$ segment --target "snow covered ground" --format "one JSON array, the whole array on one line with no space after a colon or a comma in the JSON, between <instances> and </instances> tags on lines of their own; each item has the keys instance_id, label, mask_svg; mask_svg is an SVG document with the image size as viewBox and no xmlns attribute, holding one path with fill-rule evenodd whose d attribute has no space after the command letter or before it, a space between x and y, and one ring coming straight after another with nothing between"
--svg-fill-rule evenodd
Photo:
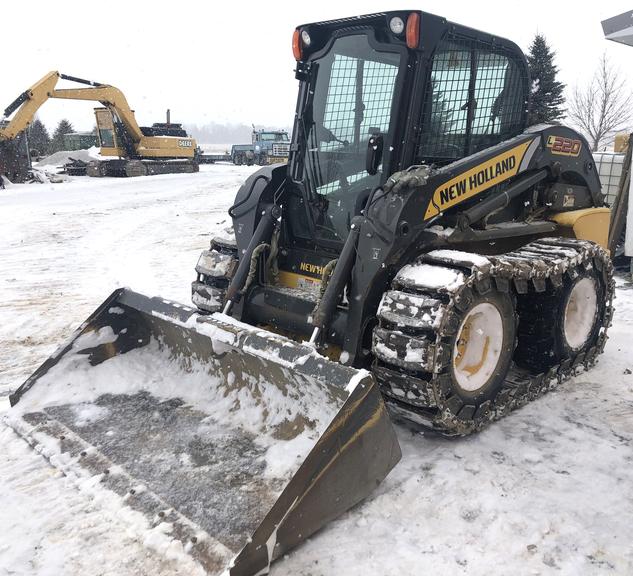
<instances>
[{"instance_id":1,"label":"snow covered ground","mask_svg":"<svg viewBox=\"0 0 633 576\"><path fill-rule=\"evenodd\" d=\"M228 222L226 213L240 184L256 167L223 166L202 166L200 173L187 175L163 175L139 179L91 178L71 178L70 183L13 185L0 193L0 394L19 383L110 293L117 287L127 286L149 295L160 295L177 301L190 303L190 284L195 275L194 268L201 250L208 246L212 230Z\"/></svg>"},{"instance_id":2,"label":"snow covered ground","mask_svg":"<svg viewBox=\"0 0 633 576\"><path fill-rule=\"evenodd\" d=\"M621 280L617 292L617 311L609 342L597 367L471 438L449 441L397 428L404 458L375 494L273 566L271 575L461 574L476 575L537 574L592 575L633 573L633 366L629 346L633 330L633 288ZM127 179L72 178L69 183L13 186L0 192L0 397L19 385L116 286L126 285L144 293L189 303L189 286L199 251L207 246L212 232L227 224L225 213L240 183L256 168L228 166L203 166L200 174ZM196 574L196 567L168 549L159 534L150 534L142 520L100 488L61 475L12 431L0 424L0 576L54 574Z\"/></svg>"}]
</instances>

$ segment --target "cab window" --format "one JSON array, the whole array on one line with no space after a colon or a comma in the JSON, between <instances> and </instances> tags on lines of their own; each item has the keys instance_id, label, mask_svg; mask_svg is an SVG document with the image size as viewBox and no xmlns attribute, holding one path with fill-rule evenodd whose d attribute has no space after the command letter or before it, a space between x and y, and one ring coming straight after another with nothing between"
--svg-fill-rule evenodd
<instances>
[{"instance_id":1,"label":"cab window","mask_svg":"<svg viewBox=\"0 0 633 576\"><path fill-rule=\"evenodd\" d=\"M427 83L427 90L422 115L422 135L418 152L419 160L429 163L445 164L494 145L521 132L524 124L527 80L523 66L518 62L514 54L500 46L496 47L477 40L462 38L453 35L446 38L439 45L434 55Z\"/></svg>"}]
</instances>

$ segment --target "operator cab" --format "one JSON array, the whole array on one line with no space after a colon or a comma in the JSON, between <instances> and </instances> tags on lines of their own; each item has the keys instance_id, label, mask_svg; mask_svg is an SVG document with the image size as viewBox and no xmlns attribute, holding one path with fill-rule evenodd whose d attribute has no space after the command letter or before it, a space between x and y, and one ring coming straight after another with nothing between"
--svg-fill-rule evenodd
<instances>
[{"instance_id":1,"label":"operator cab","mask_svg":"<svg viewBox=\"0 0 633 576\"><path fill-rule=\"evenodd\" d=\"M371 193L395 172L416 164L445 165L487 148L522 132L525 127L529 86L527 64L521 50L512 42L448 22L444 18L416 11L375 14L356 18L310 24L296 28L293 44L300 87L289 167L290 192L287 196L291 242L338 252L348 234L352 218L363 209Z\"/></svg>"}]
</instances>

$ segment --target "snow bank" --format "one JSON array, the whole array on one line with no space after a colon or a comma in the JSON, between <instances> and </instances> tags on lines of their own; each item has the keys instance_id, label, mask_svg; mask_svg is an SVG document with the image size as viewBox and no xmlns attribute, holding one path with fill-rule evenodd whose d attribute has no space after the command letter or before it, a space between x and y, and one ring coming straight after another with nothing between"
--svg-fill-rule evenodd
<instances>
[{"instance_id":1,"label":"snow bank","mask_svg":"<svg viewBox=\"0 0 633 576\"><path fill-rule=\"evenodd\" d=\"M59 151L52 154L39 160L34 166L38 167L57 166L61 166L67 163L72 159L88 162L92 160L104 158L100 154L100 149L97 147L92 147L87 149L68 151Z\"/></svg>"}]
</instances>

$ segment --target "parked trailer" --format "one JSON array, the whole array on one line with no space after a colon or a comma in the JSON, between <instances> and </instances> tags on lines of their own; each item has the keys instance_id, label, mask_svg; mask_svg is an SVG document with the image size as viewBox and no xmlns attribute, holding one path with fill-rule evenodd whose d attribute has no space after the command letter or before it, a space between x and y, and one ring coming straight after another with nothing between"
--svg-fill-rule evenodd
<instances>
[{"instance_id":1,"label":"parked trailer","mask_svg":"<svg viewBox=\"0 0 633 576\"><path fill-rule=\"evenodd\" d=\"M232 154L227 153L223 154L208 154L200 153L198 156L198 164L214 164L217 162L233 162Z\"/></svg>"}]
</instances>

